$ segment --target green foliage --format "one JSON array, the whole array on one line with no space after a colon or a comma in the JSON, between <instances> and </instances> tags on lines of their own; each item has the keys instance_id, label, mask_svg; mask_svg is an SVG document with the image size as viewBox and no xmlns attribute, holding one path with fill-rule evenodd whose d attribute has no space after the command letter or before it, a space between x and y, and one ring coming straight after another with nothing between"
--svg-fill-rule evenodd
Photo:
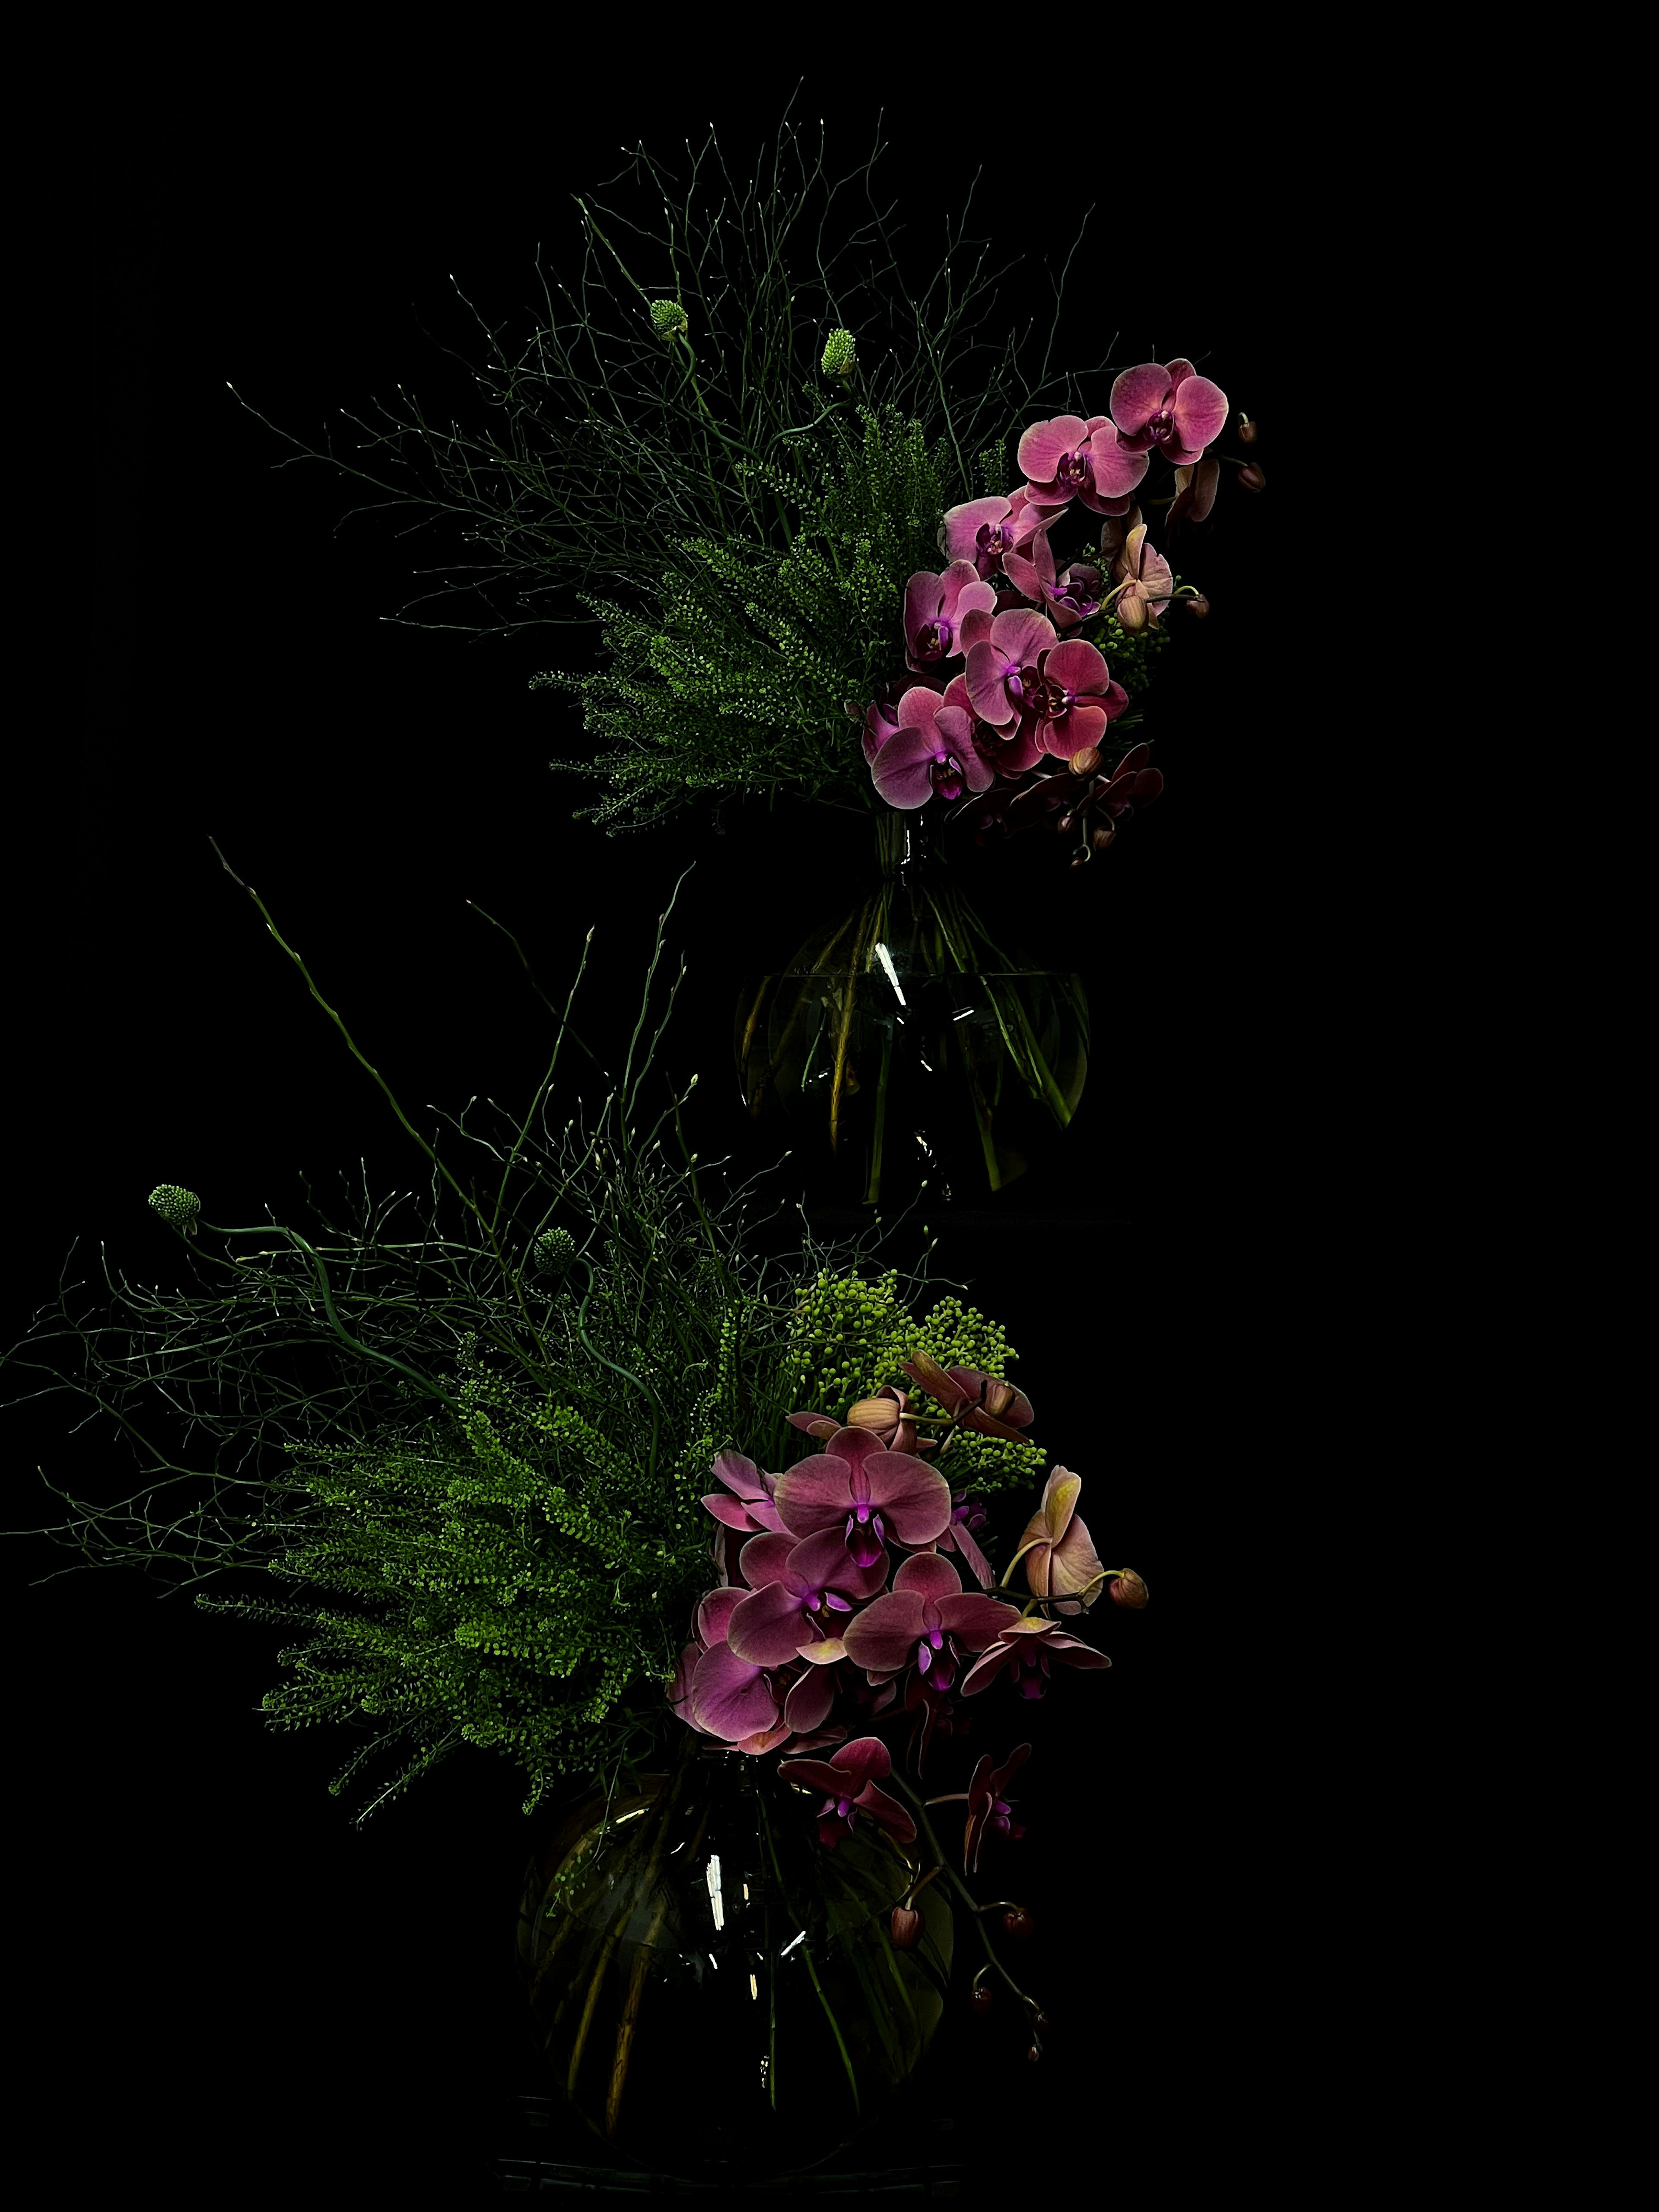
<instances>
[{"instance_id":1,"label":"green foliage","mask_svg":"<svg viewBox=\"0 0 1659 2212\"><path fill-rule=\"evenodd\" d=\"M1006 497L1008 494L1008 459L1004 447L994 446L982 450L976 458L981 483L981 496Z\"/></svg>"},{"instance_id":2,"label":"green foliage","mask_svg":"<svg viewBox=\"0 0 1659 2212\"><path fill-rule=\"evenodd\" d=\"M934 1415L942 1410L903 1370L905 1363L924 1349L942 1366L963 1365L1005 1380L1017 1355L998 1323L951 1296L938 1299L922 1320L915 1319L899 1294L896 1274L890 1271L873 1282L821 1272L796 1312L790 1363L799 1395L797 1408L842 1416L850 1404L890 1384L905 1389L918 1413ZM953 1487L988 1493L1041 1478L1046 1455L1037 1445L988 1437L959 1431L944 1463Z\"/></svg>"},{"instance_id":3,"label":"green foliage","mask_svg":"<svg viewBox=\"0 0 1659 2212\"><path fill-rule=\"evenodd\" d=\"M560 687L582 696L586 729L606 747L591 761L554 760L553 769L608 779L611 794L576 812L618 833L661 821L698 792L793 789L808 798L862 809L873 805L871 780L845 702L863 703L902 665L902 596L910 574L939 567L941 516L958 497L945 439L928 451L921 424L892 408L860 408L861 445L837 428L835 441L796 441L809 472L739 460L735 471L799 516L786 553L750 538L683 538L672 542L655 620L638 618L611 600L584 599L601 618L611 667L594 675L537 674L530 688Z\"/></svg>"},{"instance_id":4,"label":"green foliage","mask_svg":"<svg viewBox=\"0 0 1659 2212\"><path fill-rule=\"evenodd\" d=\"M1151 684L1158 657L1171 641L1168 629L1150 623L1140 633L1127 633L1114 611L1107 613L1091 636L1106 660L1110 678L1121 684L1132 701L1145 693Z\"/></svg>"}]
</instances>

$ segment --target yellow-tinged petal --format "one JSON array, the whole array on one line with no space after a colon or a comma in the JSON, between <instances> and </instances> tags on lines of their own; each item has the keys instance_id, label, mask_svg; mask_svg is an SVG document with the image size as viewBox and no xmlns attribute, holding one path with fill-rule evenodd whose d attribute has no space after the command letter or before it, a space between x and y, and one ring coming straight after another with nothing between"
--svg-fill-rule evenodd
<instances>
[{"instance_id":1,"label":"yellow-tinged petal","mask_svg":"<svg viewBox=\"0 0 1659 2212\"><path fill-rule=\"evenodd\" d=\"M841 1638L830 1638L798 1649L798 1655L813 1665L830 1664L846 1656L846 1647Z\"/></svg>"}]
</instances>

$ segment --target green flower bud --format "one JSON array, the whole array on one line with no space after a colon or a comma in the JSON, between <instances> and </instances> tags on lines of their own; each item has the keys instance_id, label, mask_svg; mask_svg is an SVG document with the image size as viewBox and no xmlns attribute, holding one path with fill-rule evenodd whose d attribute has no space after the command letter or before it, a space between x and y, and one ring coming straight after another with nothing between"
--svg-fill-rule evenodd
<instances>
[{"instance_id":1,"label":"green flower bud","mask_svg":"<svg viewBox=\"0 0 1659 2212\"><path fill-rule=\"evenodd\" d=\"M659 300L651 303L650 316L654 332L666 342L685 336L689 329L689 319L682 306L677 301Z\"/></svg>"},{"instance_id":2,"label":"green flower bud","mask_svg":"<svg viewBox=\"0 0 1659 2212\"><path fill-rule=\"evenodd\" d=\"M536 1239L532 1249L533 1264L541 1271L560 1278L568 1273L575 1255L574 1239L562 1229L554 1228L544 1231Z\"/></svg>"},{"instance_id":3,"label":"green flower bud","mask_svg":"<svg viewBox=\"0 0 1659 2212\"><path fill-rule=\"evenodd\" d=\"M844 379L850 376L856 365L855 343L853 334L843 327L830 331L823 353L821 366L825 374Z\"/></svg>"},{"instance_id":4,"label":"green flower bud","mask_svg":"<svg viewBox=\"0 0 1659 2212\"><path fill-rule=\"evenodd\" d=\"M157 1187L149 1195L148 1204L161 1218L182 1233L197 1234L197 1218L200 1212L200 1200L196 1194L179 1186L164 1184Z\"/></svg>"}]
</instances>

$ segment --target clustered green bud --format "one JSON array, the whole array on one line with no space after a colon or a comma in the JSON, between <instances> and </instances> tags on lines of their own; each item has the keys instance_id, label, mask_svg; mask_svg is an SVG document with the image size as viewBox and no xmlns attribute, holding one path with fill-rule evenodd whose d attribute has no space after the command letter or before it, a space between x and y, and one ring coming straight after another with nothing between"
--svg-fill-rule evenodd
<instances>
[{"instance_id":1,"label":"clustered green bud","mask_svg":"<svg viewBox=\"0 0 1659 2212\"><path fill-rule=\"evenodd\" d=\"M823 351L821 366L824 374L842 378L849 376L856 365L855 343L852 331L839 327L830 332Z\"/></svg>"},{"instance_id":2,"label":"clustered green bud","mask_svg":"<svg viewBox=\"0 0 1659 2212\"><path fill-rule=\"evenodd\" d=\"M532 1261L538 1269L560 1279L567 1273L575 1255L575 1242L568 1231L559 1228L553 1228L542 1232L536 1239L532 1247Z\"/></svg>"},{"instance_id":3,"label":"clustered green bud","mask_svg":"<svg viewBox=\"0 0 1659 2212\"><path fill-rule=\"evenodd\" d=\"M689 319L680 302L665 300L659 300L651 303L650 316L654 332L666 343L685 336L689 330Z\"/></svg>"},{"instance_id":4,"label":"clustered green bud","mask_svg":"<svg viewBox=\"0 0 1659 2212\"><path fill-rule=\"evenodd\" d=\"M982 450L977 456L977 465L983 495L987 496L1006 496L1007 488L1006 453L1000 447L992 447Z\"/></svg>"},{"instance_id":5,"label":"clustered green bud","mask_svg":"<svg viewBox=\"0 0 1659 2212\"><path fill-rule=\"evenodd\" d=\"M926 1418L939 1410L903 1370L906 1362L925 1350L944 1367L961 1365L1006 1378L1017 1355L997 1322L952 1297L940 1297L921 1321L912 1316L899 1295L896 1270L872 1281L822 1273L799 1304L792 1328L793 1371L796 1378L796 1407L842 1418L851 1404L891 1383L906 1389L913 1410ZM987 1492L1039 1478L1045 1455L1035 1443L991 1439L965 1431L958 1435L945 1468L954 1488L969 1483Z\"/></svg>"},{"instance_id":6,"label":"clustered green bud","mask_svg":"<svg viewBox=\"0 0 1659 2212\"><path fill-rule=\"evenodd\" d=\"M165 1221L182 1233L197 1234L197 1218L200 1212L200 1200L196 1194L179 1186L164 1184L157 1187L149 1195L148 1204Z\"/></svg>"},{"instance_id":7,"label":"clustered green bud","mask_svg":"<svg viewBox=\"0 0 1659 2212\"><path fill-rule=\"evenodd\" d=\"M1127 632L1113 611L1106 615L1095 642L1107 661L1110 678L1120 684L1132 699L1146 690L1151 683L1153 658L1168 646L1171 633L1160 623L1151 623L1139 633Z\"/></svg>"}]
</instances>

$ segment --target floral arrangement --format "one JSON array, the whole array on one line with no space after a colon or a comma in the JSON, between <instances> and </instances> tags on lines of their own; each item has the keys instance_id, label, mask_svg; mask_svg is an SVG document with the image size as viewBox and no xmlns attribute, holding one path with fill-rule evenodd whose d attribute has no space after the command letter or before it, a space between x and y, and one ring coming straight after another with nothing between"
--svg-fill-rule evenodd
<instances>
[{"instance_id":1,"label":"floral arrangement","mask_svg":"<svg viewBox=\"0 0 1659 2212\"><path fill-rule=\"evenodd\" d=\"M1061 1466L1053 1469L997 1588L1023 1565L1029 1597L1023 1608L992 1595L993 1571L976 1540L988 1510L969 1488L951 1489L937 1463L969 1436L1018 1443L1035 1417L1029 1399L1003 1378L920 1352L902 1366L911 1388L891 1383L849 1407L844 1420L809 1410L787 1416L820 1446L780 1476L730 1449L712 1462L720 1488L701 1501L718 1524L713 1547L720 1579L699 1601L670 1691L670 1704L689 1727L752 1756L781 1752L779 1771L793 1786L817 1796L818 1840L832 1850L863 1817L906 1847L916 1844L919 1821L934 1861L891 1909L890 1935L897 1949L915 1946L923 1926L915 1900L925 1884L946 1873L975 1916L1001 1908L1006 1933L1024 1937L1035 1926L1030 1909L1006 1899L979 1905L951 1869L927 1814L944 1802L965 1803L962 1871L975 1875L989 1837L1022 1838L1006 1790L1032 1748L1018 1743L1000 1763L981 1753L965 1789L924 1798L894 1773L891 1750L872 1726L884 1713L909 1715L908 1764L920 1783L930 1741L963 1729L961 1703L1001 1682L1028 1700L1042 1697L1053 1667L1100 1670L1110 1658L1061 1626L1106 1595L1117 1605L1139 1610L1149 1593L1133 1570L1103 1568L1077 1509L1082 1479ZM972 1984L975 2009L989 2008L986 1974L998 1972L1028 2011L1035 2058L1047 2016L999 1961L980 1919L988 1959ZM882 1785L890 1780L915 1812Z\"/></svg>"},{"instance_id":2,"label":"floral arrangement","mask_svg":"<svg viewBox=\"0 0 1659 2212\"><path fill-rule=\"evenodd\" d=\"M377 455L418 441L436 461L442 491L410 494L374 470L289 437L300 453L447 518L471 518L467 541L495 552L443 589L459 593L513 578L521 609L571 592L587 616L525 613L475 635L597 621L609 666L583 674L545 670L530 684L577 695L598 750L549 763L611 788L579 812L617 833L665 822L703 795L723 797L784 793L862 813L957 803L977 840L1062 821L1087 859L1163 787L1146 738L1108 758L1133 726L1176 606L1203 617L1209 603L1151 544L1141 506L1165 507L1164 541L1208 520L1225 465L1247 492L1266 485L1259 462L1214 450L1231 411L1226 393L1184 356L1066 375L1054 390L1019 373L1025 343L959 225L939 273L917 297L881 212L832 252L819 219L805 251L790 249L823 173L787 122L745 191L733 181L714 131L682 182L637 148L633 179L665 224L576 195L586 247L578 295L562 284L523 355L509 359L483 321L492 359L474 378L506 418L500 437L430 423L417 403L365 429ZM1142 488L1155 455L1173 471L1173 489L1155 499ZM989 331L1004 337L999 361L969 369ZM1080 514L1085 531L1068 550L1057 543ZM1257 427L1240 413L1238 442L1255 445ZM1105 415L1088 411L1109 373Z\"/></svg>"}]
</instances>

